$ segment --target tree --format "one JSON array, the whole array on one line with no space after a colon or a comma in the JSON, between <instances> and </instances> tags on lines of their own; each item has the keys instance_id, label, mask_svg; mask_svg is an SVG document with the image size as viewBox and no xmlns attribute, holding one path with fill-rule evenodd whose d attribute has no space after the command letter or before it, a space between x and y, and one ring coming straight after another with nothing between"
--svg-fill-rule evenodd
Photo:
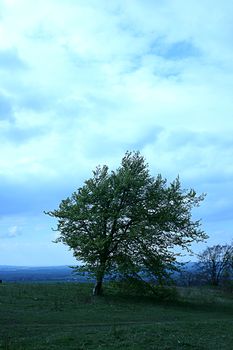
<instances>
[{"instance_id":1,"label":"tree","mask_svg":"<svg viewBox=\"0 0 233 350\"><path fill-rule=\"evenodd\" d=\"M79 270L91 272L96 277L96 283L93 293L98 296L101 292L104 276L114 271L118 273L139 275L140 271L144 270L149 275L156 275L160 280L166 272L168 266L173 267L177 256L173 249L177 246L187 250L193 241L200 241L206 238L205 234L200 228L200 221L191 221L191 209L202 201L204 196L197 196L194 190L182 190L178 178L168 186L166 181L160 174L155 178L150 176L148 166L139 152L127 152L123 158L120 167L116 170L110 172L107 166L98 167L93 172L93 177L85 181L84 185L69 197L61 202L58 209L46 213L58 219L57 230L61 233L56 242L62 242L72 248L75 258L83 263Z\"/></svg>"},{"instance_id":2,"label":"tree","mask_svg":"<svg viewBox=\"0 0 233 350\"><path fill-rule=\"evenodd\" d=\"M225 276L230 275L233 270L233 244L229 245L228 243L224 245L215 245L211 247L207 247L199 256L199 267L202 272L205 276L208 281L214 286L218 286Z\"/></svg>"}]
</instances>

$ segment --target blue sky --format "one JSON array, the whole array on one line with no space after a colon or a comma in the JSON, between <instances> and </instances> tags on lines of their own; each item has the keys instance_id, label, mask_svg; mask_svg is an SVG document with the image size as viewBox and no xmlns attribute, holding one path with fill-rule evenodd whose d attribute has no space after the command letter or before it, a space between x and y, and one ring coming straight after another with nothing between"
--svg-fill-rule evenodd
<instances>
[{"instance_id":1,"label":"blue sky","mask_svg":"<svg viewBox=\"0 0 233 350\"><path fill-rule=\"evenodd\" d=\"M0 5L0 188L0 265L52 265L75 264L72 254L65 246L52 243L57 234L50 229L56 226L56 221L44 215L42 211L55 209L61 200L79 188L97 164L107 164L112 168L117 167L126 150L140 150L147 160L153 175L160 173L169 180L173 180L179 173L183 187L207 193L205 201L194 213L195 217L202 218L203 226L209 236L208 245L231 242L233 237L233 80L233 2L212 0L118 0L114 1L102 0L1 0ZM193 247L195 252L205 248L205 243Z\"/></svg>"}]
</instances>

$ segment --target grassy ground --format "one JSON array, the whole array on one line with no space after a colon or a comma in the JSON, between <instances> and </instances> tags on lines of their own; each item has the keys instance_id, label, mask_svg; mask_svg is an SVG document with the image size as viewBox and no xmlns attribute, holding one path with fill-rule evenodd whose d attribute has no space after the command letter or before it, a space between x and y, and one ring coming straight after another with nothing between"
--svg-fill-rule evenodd
<instances>
[{"instance_id":1,"label":"grassy ground","mask_svg":"<svg viewBox=\"0 0 233 350\"><path fill-rule=\"evenodd\" d=\"M160 302L151 298L144 298L115 294L112 289L107 287L105 297L93 298L90 294L91 286L87 284L62 284L0 284L0 349L16 350L27 349L54 349L58 350L71 349L103 349L107 350L118 349L169 349L173 350L178 349L233 350L233 295L227 294L220 291L197 288L180 290L180 300L171 302Z\"/></svg>"}]
</instances>

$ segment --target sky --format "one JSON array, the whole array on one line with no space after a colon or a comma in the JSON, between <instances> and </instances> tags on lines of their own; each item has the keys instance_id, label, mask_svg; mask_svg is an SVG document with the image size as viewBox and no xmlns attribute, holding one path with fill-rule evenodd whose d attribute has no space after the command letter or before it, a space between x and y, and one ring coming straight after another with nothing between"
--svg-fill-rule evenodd
<instances>
[{"instance_id":1,"label":"sky","mask_svg":"<svg viewBox=\"0 0 233 350\"><path fill-rule=\"evenodd\" d=\"M126 150L139 150L149 164L151 175L161 174L171 182L179 173L183 188L193 188L199 193L207 193L205 200L194 212L194 218L202 218L202 227L210 237L207 242L192 246L196 254L208 245L230 243L233 238L233 15L233 2L229 0L107 0L0 0L0 265L42 266L47 265L75 265L76 261L66 246L52 242L58 234L51 229L56 227L56 220L45 215L43 211L56 209L61 201L81 186L86 179L92 176L92 170L98 165L108 164L111 170L117 168Z\"/></svg>"}]
</instances>

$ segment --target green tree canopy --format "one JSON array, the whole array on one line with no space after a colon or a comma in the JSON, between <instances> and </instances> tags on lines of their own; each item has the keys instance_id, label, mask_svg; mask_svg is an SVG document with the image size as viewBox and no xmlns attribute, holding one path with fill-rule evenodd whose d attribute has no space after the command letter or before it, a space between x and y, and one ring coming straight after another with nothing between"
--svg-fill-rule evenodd
<instances>
[{"instance_id":1,"label":"green tree canopy","mask_svg":"<svg viewBox=\"0 0 233 350\"><path fill-rule=\"evenodd\" d=\"M106 165L97 167L91 178L85 181L84 185L69 197L61 202L58 209L46 213L58 219L57 230L61 233L56 242L63 242L71 248L76 259L83 262L82 268L94 274L96 281L94 294L101 293L103 279L106 274L114 271L125 274L137 274L143 270L150 276L154 276L161 280L168 268L173 268L177 255L174 250L175 246L184 249L189 249L192 242L197 242L206 238L205 234L200 228L200 221L193 221L191 215L192 208L199 205L205 196L197 196L194 190L182 190L178 177L169 186L166 180L160 175L153 177L149 174L148 165L139 152L127 152L123 158L120 167L114 171L110 171Z\"/></svg>"}]
</instances>

